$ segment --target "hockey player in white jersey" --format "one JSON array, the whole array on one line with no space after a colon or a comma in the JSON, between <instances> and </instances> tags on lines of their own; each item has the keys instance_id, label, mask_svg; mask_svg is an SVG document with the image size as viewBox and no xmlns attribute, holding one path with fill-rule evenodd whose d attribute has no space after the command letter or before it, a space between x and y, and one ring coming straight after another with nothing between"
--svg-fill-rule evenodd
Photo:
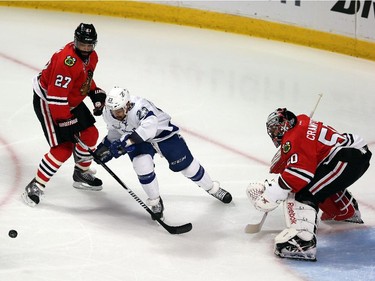
<instances>
[{"instance_id":1,"label":"hockey player in white jersey","mask_svg":"<svg viewBox=\"0 0 375 281\"><path fill-rule=\"evenodd\" d=\"M127 89L114 87L107 96L103 117L107 125L108 134L97 147L96 153L100 160L105 163L114 157L117 158L122 155L128 154L141 185L148 196L147 203L151 208L157 218L162 218L164 207L163 202L160 196L158 183L154 168L153 156L158 153L168 161L170 169L175 172L180 172L201 187L211 195L224 203L230 203L232 199L231 194L225 190L221 188L219 182L211 180L209 175L196 159L192 155L185 141L179 133L179 128L171 123L171 118L169 115L158 108L151 102L141 97L130 95Z\"/></svg>"}]
</instances>

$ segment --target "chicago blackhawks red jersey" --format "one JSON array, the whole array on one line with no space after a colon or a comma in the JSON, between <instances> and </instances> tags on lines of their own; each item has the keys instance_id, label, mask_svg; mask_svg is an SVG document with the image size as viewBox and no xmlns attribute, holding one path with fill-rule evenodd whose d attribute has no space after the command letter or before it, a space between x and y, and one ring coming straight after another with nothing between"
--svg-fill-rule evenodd
<instances>
[{"instance_id":1,"label":"chicago blackhawks red jersey","mask_svg":"<svg viewBox=\"0 0 375 281\"><path fill-rule=\"evenodd\" d=\"M47 102L54 122L58 120L64 120L72 117L70 110L75 107L83 101L90 91L96 88L93 78L94 71L98 61L98 57L95 51L91 53L86 63L75 53L73 42L67 44L64 48L55 53L38 76L34 78L33 83L34 90L41 98Z\"/></svg>"},{"instance_id":2,"label":"chicago blackhawks red jersey","mask_svg":"<svg viewBox=\"0 0 375 281\"><path fill-rule=\"evenodd\" d=\"M282 180L292 191L297 192L306 186L313 178L318 166L323 163L328 163L336 154L339 150L345 147L350 147L361 148L366 144L362 138L358 136L350 134L341 134L331 127L327 126L320 122L314 120L305 115L298 115L296 126L285 133L282 139L281 148L281 153L278 171ZM345 163L342 163L337 169L345 169ZM311 190L313 194L320 190Z\"/></svg>"}]
</instances>

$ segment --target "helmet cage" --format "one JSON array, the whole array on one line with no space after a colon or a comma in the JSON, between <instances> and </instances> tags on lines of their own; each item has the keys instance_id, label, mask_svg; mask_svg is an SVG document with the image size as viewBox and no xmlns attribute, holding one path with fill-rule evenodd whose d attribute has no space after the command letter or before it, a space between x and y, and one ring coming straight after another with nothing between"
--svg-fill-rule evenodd
<instances>
[{"instance_id":1,"label":"helmet cage","mask_svg":"<svg viewBox=\"0 0 375 281\"><path fill-rule=\"evenodd\" d=\"M282 109L280 108L270 114L267 119L266 126L267 130L267 134L269 135L273 142L276 148L277 148L281 145L282 139L282 138L287 131L294 127L294 119L291 120L287 119L286 110L285 108Z\"/></svg>"}]
</instances>

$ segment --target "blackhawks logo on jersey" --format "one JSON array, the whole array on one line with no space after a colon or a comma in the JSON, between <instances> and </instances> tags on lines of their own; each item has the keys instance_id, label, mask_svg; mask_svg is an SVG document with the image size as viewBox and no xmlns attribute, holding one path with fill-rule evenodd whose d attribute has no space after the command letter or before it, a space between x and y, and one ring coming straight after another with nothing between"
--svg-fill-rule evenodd
<instances>
[{"instance_id":1,"label":"blackhawks logo on jersey","mask_svg":"<svg viewBox=\"0 0 375 281\"><path fill-rule=\"evenodd\" d=\"M74 57L68 56L65 58L64 64L70 67L71 67L76 63L76 59Z\"/></svg>"},{"instance_id":2,"label":"blackhawks logo on jersey","mask_svg":"<svg viewBox=\"0 0 375 281\"><path fill-rule=\"evenodd\" d=\"M284 154L285 152L285 154L289 152L291 149L291 144L288 140L284 145L283 143L282 150Z\"/></svg>"}]
</instances>

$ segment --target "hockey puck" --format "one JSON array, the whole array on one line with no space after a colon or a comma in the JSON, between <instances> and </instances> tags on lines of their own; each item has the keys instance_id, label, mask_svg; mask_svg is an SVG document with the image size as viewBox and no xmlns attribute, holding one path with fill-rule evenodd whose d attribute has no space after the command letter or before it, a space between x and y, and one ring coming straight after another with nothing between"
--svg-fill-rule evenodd
<instances>
[{"instance_id":1,"label":"hockey puck","mask_svg":"<svg viewBox=\"0 0 375 281\"><path fill-rule=\"evenodd\" d=\"M8 234L10 236L8 237L15 238L16 238L18 234L16 230L10 230Z\"/></svg>"}]
</instances>

